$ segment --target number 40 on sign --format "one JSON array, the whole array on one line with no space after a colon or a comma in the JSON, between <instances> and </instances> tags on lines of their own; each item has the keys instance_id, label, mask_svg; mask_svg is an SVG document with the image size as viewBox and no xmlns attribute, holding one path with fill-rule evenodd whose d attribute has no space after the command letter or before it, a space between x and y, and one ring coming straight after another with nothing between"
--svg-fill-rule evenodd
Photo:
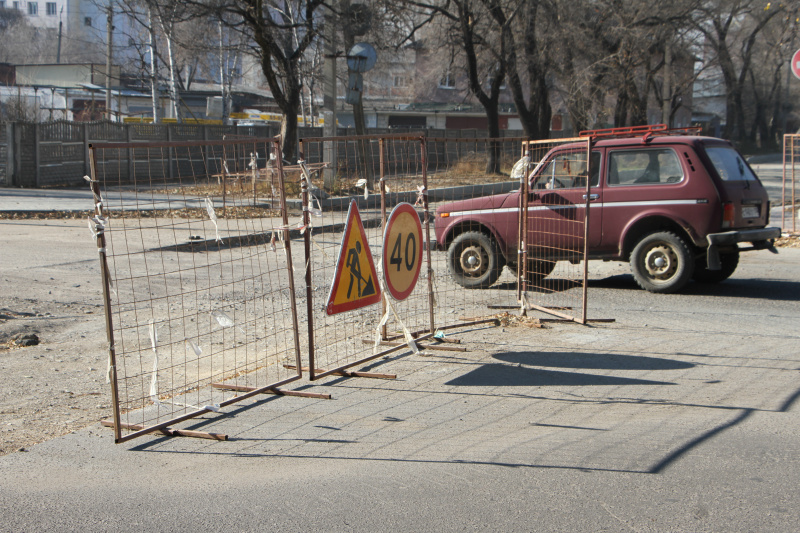
<instances>
[{"instance_id":1,"label":"number 40 on sign","mask_svg":"<svg viewBox=\"0 0 800 533\"><path fill-rule=\"evenodd\" d=\"M386 289L394 299L400 301L406 299L415 288L421 268L422 260L422 230L419 217L413 206L407 203L400 203L394 208L389 217L385 228L383 244L383 269L386 282Z\"/></svg>"}]
</instances>

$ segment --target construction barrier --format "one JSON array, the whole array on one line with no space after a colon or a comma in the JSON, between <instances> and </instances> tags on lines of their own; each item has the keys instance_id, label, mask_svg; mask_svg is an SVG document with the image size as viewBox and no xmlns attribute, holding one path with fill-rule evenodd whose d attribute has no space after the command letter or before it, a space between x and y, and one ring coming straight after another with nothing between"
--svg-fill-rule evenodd
<instances>
[{"instance_id":1,"label":"construction barrier","mask_svg":"<svg viewBox=\"0 0 800 533\"><path fill-rule=\"evenodd\" d=\"M123 442L152 432L221 438L225 436L172 429L173 424L204 414L219 411L236 402L261 393L281 393L280 386L299 379L300 354L289 219L281 182L278 203L274 203L271 189L262 200L256 187L230 190L226 184L262 173L256 154L279 153L279 144L270 138L245 141L92 144L90 185L94 194L94 214L89 223L100 253L108 339L108 375L113 397L113 420L106 423L115 429L115 442Z\"/></svg>"},{"instance_id":2,"label":"construction barrier","mask_svg":"<svg viewBox=\"0 0 800 533\"><path fill-rule=\"evenodd\" d=\"M587 137L554 141L533 141L525 143L527 178L521 181L521 191L519 195L520 255L517 265L519 276L519 294L521 306L524 310L534 309L569 320L587 323L587 246L590 241L599 242L601 224L590 224L591 205L599 196L591 192L591 186L597 186L599 177L599 157L590 158L590 141Z\"/></svg>"}]
</instances>

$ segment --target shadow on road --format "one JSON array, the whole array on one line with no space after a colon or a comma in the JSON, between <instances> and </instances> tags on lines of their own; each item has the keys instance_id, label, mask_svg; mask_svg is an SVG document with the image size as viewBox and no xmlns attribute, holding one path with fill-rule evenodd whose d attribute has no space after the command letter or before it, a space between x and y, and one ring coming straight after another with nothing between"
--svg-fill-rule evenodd
<instances>
[{"instance_id":1,"label":"shadow on road","mask_svg":"<svg viewBox=\"0 0 800 533\"><path fill-rule=\"evenodd\" d=\"M733 298L750 298L780 301L800 301L800 283L784 280L744 279L732 278L718 284L707 284L691 282L683 289L680 294L701 296L719 296ZM589 288L621 289L641 291L630 274L621 274L598 280L590 280Z\"/></svg>"},{"instance_id":2,"label":"shadow on road","mask_svg":"<svg viewBox=\"0 0 800 533\"><path fill-rule=\"evenodd\" d=\"M674 385L674 383L640 379L547 370L535 369L498 363L483 365L446 383L451 386L469 386L492 387L502 386L515 387L564 386L620 386L643 385Z\"/></svg>"},{"instance_id":3,"label":"shadow on road","mask_svg":"<svg viewBox=\"0 0 800 533\"><path fill-rule=\"evenodd\" d=\"M559 352L501 352L493 355L496 359L509 363L530 366L567 368L578 369L633 370L671 370L686 369L694 367L693 363L669 359L637 355L569 353Z\"/></svg>"}]
</instances>

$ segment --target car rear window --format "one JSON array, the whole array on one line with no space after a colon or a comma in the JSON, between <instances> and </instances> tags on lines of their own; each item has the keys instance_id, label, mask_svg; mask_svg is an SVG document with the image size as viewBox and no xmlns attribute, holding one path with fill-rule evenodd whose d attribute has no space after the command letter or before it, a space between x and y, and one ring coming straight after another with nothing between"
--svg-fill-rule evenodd
<instances>
[{"instance_id":1,"label":"car rear window","mask_svg":"<svg viewBox=\"0 0 800 533\"><path fill-rule=\"evenodd\" d=\"M608 182L609 186L632 185L642 185L676 183L683 180L683 171L678 156L673 150L666 148L649 148L645 149L618 151L611 152L609 156Z\"/></svg>"},{"instance_id":2,"label":"car rear window","mask_svg":"<svg viewBox=\"0 0 800 533\"><path fill-rule=\"evenodd\" d=\"M706 147L705 149L713 165L721 179L726 181L749 180L756 180L757 178L745 163L740 154L730 147Z\"/></svg>"}]
</instances>

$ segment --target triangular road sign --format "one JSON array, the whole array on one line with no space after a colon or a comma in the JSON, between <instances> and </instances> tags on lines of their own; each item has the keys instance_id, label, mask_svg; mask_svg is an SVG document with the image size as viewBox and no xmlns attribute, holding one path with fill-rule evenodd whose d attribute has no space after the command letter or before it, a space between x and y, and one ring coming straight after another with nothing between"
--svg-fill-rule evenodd
<instances>
[{"instance_id":1,"label":"triangular road sign","mask_svg":"<svg viewBox=\"0 0 800 533\"><path fill-rule=\"evenodd\" d=\"M381 300L381 294L374 262L357 206L356 201L351 201L341 246L337 260L337 265L327 302L326 309L327 314L331 315L360 308L377 303Z\"/></svg>"}]
</instances>

